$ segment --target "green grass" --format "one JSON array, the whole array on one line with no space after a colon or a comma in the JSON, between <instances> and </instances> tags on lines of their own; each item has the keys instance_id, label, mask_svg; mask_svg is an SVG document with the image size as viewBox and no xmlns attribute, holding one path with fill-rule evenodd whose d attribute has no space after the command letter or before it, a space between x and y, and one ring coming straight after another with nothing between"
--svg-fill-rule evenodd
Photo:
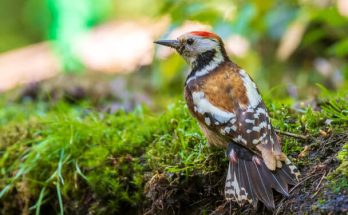
<instances>
[{"instance_id":1,"label":"green grass","mask_svg":"<svg viewBox=\"0 0 348 215\"><path fill-rule=\"evenodd\" d=\"M223 150L208 148L195 120L190 116L184 103L180 101L172 105L161 115L155 115L142 106L129 113L121 111L111 114L96 112L87 102L73 105L62 102L54 104L28 102L24 104L3 104L0 113L0 205L4 211L18 210L19 205L28 205L20 209L39 214L44 209L50 208L60 214L68 213L82 205L85 211L100 213L115 213L123 207L135 208L140 207L145 198L143 193L145 184L155 173L160 172L169 175L182 175L187 178L193 175L213 173L221 170L221 166L227 166ZM314 111L310 106L295 112L291 107L291 102L268 102L273 124L280 130L315 136L319 135L321 129L329 129L339 132L347 128L348 119L347 115L348 103L346 99L339 97L325 98L320 111ZM292 138L283 138L283 150L289 154L297 154L303 150L304 144ZM338 155L342 163L337 170L347 178L347 144Z\"/></svg>"},{"instance_id":2,"label":"green grass","mask_svg":"<svg viewBox=\"0 0 348 215\"><path fill-rule=\"evenodd\" d=\"M118 209L120 204L136 205L141 201L144 183L144 172L162 171L174 173L183 172L190 174L194 171L205 172L214 170L214 165L207 165L207 159L209 152L195 122L189 115L183 102L179 103L170 107L166 113L160 116L153 116L141 107L131 113L127 113L121 111L114 114L104 114L61 103L54 107L48 108L45 113L34 113L31 120L27 121L21 120L25 117L12 116L12 112L17 112L21 115L25 115L21 106L13 106L9 113L5 125L1 128L0 163L1 170L0 175L0 198L5 201L18 191L18 186L24 181L30 191L19 195L28 195L21 198L35 201L31 208L39 213L42 204L53 199L59 203L58 211L63 214L66 202L79 200L81 189L92 195L96 195L96 199L108 201L102 205L103 210L114 212Z\"/></svg>"}]
</instances>

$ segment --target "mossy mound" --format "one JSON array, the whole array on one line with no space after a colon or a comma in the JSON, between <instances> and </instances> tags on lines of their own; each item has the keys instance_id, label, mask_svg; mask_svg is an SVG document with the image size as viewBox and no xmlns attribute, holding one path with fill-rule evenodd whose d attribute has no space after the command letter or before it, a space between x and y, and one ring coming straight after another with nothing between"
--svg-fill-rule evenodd
<instances>
[{"instance_id":1,"label":"mossy mound","mask_svg":"<svg viewBox=\"0 0 348 215\"><path fill-rule=\"evenodd\" d=\"M143 106L127 113L121 110L114 113L98 112L87 102L68 103L59 101L54 103L22 101L24 102L6 107L7 103L2 104L0 126L0 206L2 214L48 214L52 213L81 214L143 213L150 214L203 214L252 213L253 209L248 206L242 207L224 201L223 192L227 163L224 150L208 148L195 120L191 118L183 101L170 106L162 115L154 115ZM336 204L339 199L347 199L347 149L348 135L346 131L348 123L347 115L348 103L346 99L336 97L326 99L315 106L302 106L295 108L279 103L268 103L273 123L281 132L284 150L299 168L303 175L302 180L291 192L291 196L287 199L277 196L278 209L275 213L322 212L342 212L348 208L342 203L336 211L331 206ZM260 205L259 212L269 213Z\"/></svg>"}]
</instances>

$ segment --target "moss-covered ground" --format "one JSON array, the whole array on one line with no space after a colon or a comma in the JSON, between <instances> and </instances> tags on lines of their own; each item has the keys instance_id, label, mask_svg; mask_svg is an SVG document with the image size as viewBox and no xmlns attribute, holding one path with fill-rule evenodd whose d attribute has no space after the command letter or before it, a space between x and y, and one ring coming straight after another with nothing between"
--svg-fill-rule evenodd
<instances>
[{"instance_id":1,"label":"moss-covered ground","mask_svg":"<svg viewBox=\"0 0 348 215\"><path fill-rule=\"evenodd\" d=\"M0 214L188 214L203 214L256 213L249 206L240 207L236 204L224 201L223 192L227 163L224 150L207 147L205 139L200 131L196 122L189 114L183 101L178 101L170 105L160 114L155 114L145 106L137 106L131 110L103 111L90 99L73 100L64 98L52 99L33 98L16 100L3 98L0 105ZM267 211L261 206L257 209L259 213L290 214L305 214L322 213L345 214L348 210L348 99L346 94L333 94L322 89L321 95L316 99L302 103L289 100L274 100L265 98L273 123L283 140L283 149L302 172L302 178L299 184L292 188L290 198L276 196L277 208L274 212Z\"/></svg>"}]
</instances>

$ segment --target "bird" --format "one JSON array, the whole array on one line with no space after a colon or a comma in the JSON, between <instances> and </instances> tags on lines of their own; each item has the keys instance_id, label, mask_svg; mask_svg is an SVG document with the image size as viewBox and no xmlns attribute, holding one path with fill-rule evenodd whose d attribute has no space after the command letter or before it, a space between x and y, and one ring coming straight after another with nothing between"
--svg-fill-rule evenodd
<instances>
[{"instance_id":1,"label":"bird","mask_svg":"<svg viewBox=\"0 0 348 215\"><path fill-rule=\"evenodd\" d=\"M281 150L281 140L272 125L268 111L255 83L245 70L232 61L228 56L221 38L213 32L201 31L190 31L173 40L158 40L154 43L175 49L189 65L189 72L186 79L184 89L184 96L190 113L197 121L209 145L226 149L226 155L229 162L224 191L226 200L235 202L242 206L249 203L256 209L259 201L262 203L271 210L275 208L273 189L285 196L289 197L289 185L295 185L299 182L300 172Z\"/></svg>"}]
</instances>

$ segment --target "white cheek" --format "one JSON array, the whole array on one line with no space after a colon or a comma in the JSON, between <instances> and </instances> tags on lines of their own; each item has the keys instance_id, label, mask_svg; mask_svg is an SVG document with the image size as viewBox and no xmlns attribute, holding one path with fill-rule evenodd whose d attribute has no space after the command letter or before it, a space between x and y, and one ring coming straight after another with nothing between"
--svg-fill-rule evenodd
<instances>
[{"instance_id":1,"label":"white cheek","mask_svg":"<svg viewBox=\"0 0 348 215\"><path fill-rule=\"evenodd\" d=\"M188 63L191 64L196 60L197 56L207 51L214 49L217 45L214 41L208 40L196 40L196 42L192 45L188 46L187 45L185 49L186 49L185 53L183 56Z\"/></svg>"},{"instance_id":2,"label":"white cheek","mask_svg":"<svg viewBox=\"0 0 348 215\"><path fill-rule=\"evenodd\" d=\"M209 50L214 49L215 49L218 44L215 42L211 40L206 40L206 39L204 40L197 40L195 44L194 45L194 49L197 50L197 53L202 53Z\"/></svg>"}]
</instances>

